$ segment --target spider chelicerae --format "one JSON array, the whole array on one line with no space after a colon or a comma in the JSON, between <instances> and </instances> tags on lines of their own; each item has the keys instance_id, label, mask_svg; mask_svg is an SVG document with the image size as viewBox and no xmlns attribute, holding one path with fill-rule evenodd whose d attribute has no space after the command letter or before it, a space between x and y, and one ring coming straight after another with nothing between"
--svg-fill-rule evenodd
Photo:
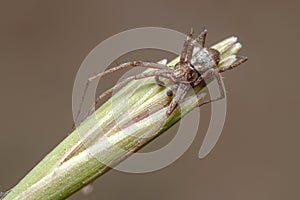
<instances>
[{"instance_id":1,"label":"spider chelicerae","mask_svg":"<svg viewBox=\"0 0 300 200\"><path fill-rule=\"evenodd\" d=\"M205 101L198 106L200 106L211 102L220 100L225 97L225 92L222 85L220 73L234 68L247 61L247 57L238 56L235 62L228 66L218 67L220 60L220 52L216 49L205 47L205 43L207 32L206 28L195 38L193 38L193 30L188 34L184 43L179 62L172 66L152 62L134 61L125 63L101 73L95 75L89 78L85 87L83 96L76 119L79 115L87 89L91 81L103 76L110 74L119 70L132 67L137 67L152 68L154 70L138 74L137 75L128 77L103 93L96 99L95 104L97 104L105 97L126 84L131 81L150 77L154 77L157 84L161 86L165 86L164 82L159 79L161 77L171 80L174 84L171 90L167 92L167 96L172 96L172 99L168 107L164 118L161 124L163 124L183 99L191 87L195 87L203 83L205 80L214 76L216 78L220 92L220 96L216 98ZM193 56L194 46L200 47L200 50Z\"/></svg>"}]
</instances>

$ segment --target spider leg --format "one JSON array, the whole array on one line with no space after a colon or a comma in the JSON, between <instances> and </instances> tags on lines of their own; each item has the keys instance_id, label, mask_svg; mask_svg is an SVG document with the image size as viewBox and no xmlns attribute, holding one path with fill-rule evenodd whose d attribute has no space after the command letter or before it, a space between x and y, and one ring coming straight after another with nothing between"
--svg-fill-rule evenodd
<instances>
[{"instance_id":1,"label":"spider leg","mask_svg":"<svg viewBox=\"0 0 300 200\"><path fill-rule=\"evenodd\" d=\"M243 63L247 61L248 59L247 57L237 56L238 60L236 62L229 66L222 67L215 69L210 69L205 72L202 76L193 83L193 86L196 86L200 84L203 80L208 78L211 76L215 76L219 87L220 95L220 96L215 99L203 102L204 103L199 104L199 107L206 104L220 100L224 98L225 98L225 92L224 88L222 84L221 77L220 73L229 70L233 69Z\"/></svg>"},{"instance_id":2,"label":"spider leg","mask_svg":"<svg viewBox=\"0 0 300 200\"><path fill-rule=\"evenodd\" d=\"M165 87L165 83L159 79L159 76L155 76L155 80L158 85L162 87Z\"/></svg>"},{"instance_id":3,"label":"spider leg","mask_svg":"<svg viewBox=\"0 0 300 200\"><path fill-rule=\"evenodd\" d=\"M159 70L159 71L155 77L155 80L157 84L158 85L162 87L165 87L165 82L161 81L160 78L161 77L166 78L174 82L173 78L171 74L172 72L171 68L170 68L163 70Z\"/></svg>"},{"instance_id":4,"label":"spider leg","mask_svg":"<svg viewBox=\"0 0 300 200\"><path fill-rule=\"evenodd\" d=\"M179 83L176 87L172 88L175 90L177 87L177 89L176 93L168 107L168 108L164 116L156 126L152 129L150 133L146 134L148 135L148 137L144 137L141 141L143 144L144 139L146 139L154 134L160 130L165 123L169 117L177 107L178 105L183 99L187 93L190 87L191 87L190 84L183 83Z\"/></svg>"},{"instance_id":5,"label":"spider leg","mask_svg":"<svg viewBox=\"0 0 300 200\"><path fill-rule=\"evenodd\" d=\"M200 49L197 52L193 58L193 51L192 51L190 56L188 56L188 61L193 63L197 62L197 59L196 58L202 53L201 51L205 46L206 37L207 33L207 29L204 28L204 29L195 39L191 41L191 43L193 46L194 49L196 47Z\"/></svg>"},{"instance_id":6,"label":"spider leg","mask_svg":"<svg viewBox=\"0 0 300 200\"><path fill-rule=\"evenodd\" d=\"M165 73L169 71L169 69L159 69L157 70L143 73L133 76L131 76L127 78L116 84L116 85L102 93L96 100L93 106L90 108L88 114L87 112L87 116L91 114L90 113L94 107L95 106L104 98L108 95L110 95L114 90L118 89L128 83L133 80L136 80L151 77L156 76L162 73ZM81 111L81 107L80 106L78 117ZM86 92L83 94L86 95ZM74 119L77 120L78 118Z\"/></svg>"},{"instance_id":7,"label":"spider leg","mask_svg":"<svg viewBox=\"0 0 300 200\"><path fill-rule=\"evenodd\" d=\"M192 41L191 40L189 44L188 45L187 49L187 53L186 57L187 55L186 61L190 62L192 58L193 54L194 46L194 42ZM191 31L191 36L192 38L193 32L192 31L193 31L192 29Z\"/></svg>"},{"instance_id":8,"label":"spider leg","mask_svg":"<svg viewBox=\"0 0 300 200\"><path fill-rule=\"evenodd\" d=\"M186 40L184 41L183 48L181 53L180 60L181 62L185 61L187 53L188 48L191 42L193 35L193 30L192 28L189 34L188 33Z\"/></svg>"},{"instance_id":9,"label":"spider leg","mask_svg":"<svg viewBox=\"0 0 300 200\"><path fill-rule=\"evenodd\" d=\"M180 102L185 96L191 86L189 85L191 84L182 83L181 82L178 86L176 93L171 102L169 106L167 111L166 112L165 119L167 119L177 107Z\"/></svg>"},{"instance_id":10,"label":"spider leg","mask_svg":"<svg viewBox=\"0 0 300 200\"><path fill-rule=\"evenodd\" d=\"M192 83L193 88L194 87L199 85L203 80L202 76L200 76L196 81Z\"/></svg>"},{"instance_id":11,"label":"spider leg","mask_svg":"<svg viewBox=\"0 0 300 200\"><path fill-rule=\"evenodd\" d=\"M218 71L218 69L209 69L211 70L207 70L201 77L202 77L202 80L204 80L212 76L216 76L215 77L217 81L217 83L219 87L220 96L214 99L211 99L207 101L205 101L202 103L198 105L200 107L206 104L218 101L223 99L224 97L225 99L225 90L222 84L221 76Z\"/></svg>"},{"instance_id":12,"label":"spider leg","mask_svg":"<svg viewBox=\"0 0 300 200\"><path fill-rule=\"evenodd\" d=\"M218 70L221 74L221 72L225 72L225 71L233 69L240 65L248 60L248 58L243 56L237 56L237 61L232 64L229 66L222 67L218 68Z\"/></svg>"},{"instance_id":13,"label":"spider leg","mask_svg":"<svg viewBox=\"0 0 300 200\"><path fill-rule=\"evenodd\" d=\"M85 86L80 104L79 105L79 109L76 115L75 120L76 122L78 118L79 117L84 100L84 98L86 95L86 93L90 83L100 77L105 76L112 73L117 71L123 69L131 67L141 67L157 69L166 69L167 67L166 65L162 64L149 62L137 61L132 61L134 62L130 62L124 63L118 66L105 71L101 73L95 75L89 78ZM73 124L73 128L75 127Z\"/></svg>"},{"instance_id":14,"label":"spider leg","mask_svg":"<svg viewBox=\"0 0 300 200\"><path fill-rule=\"evenodd\" d=\"M203 28L205 29L197 36L198 37L191 42L194 44L195 47L195 45L195 44L199 44L200 45L196 45L197 47L200 47L200 49L195 55L193 59L193 63L194 62L198 59L195 59L202 53L201 50L202 49L205 47L206 38L207 34L207 29Z\"/></svg>"},{"instance_id":15,"label":"spider leg","mask_svg":"<svg viewBox=\"0 0 300 200\"><path fill-rule=\"evenodd\" d=\"M167 69L163 69L161 70L157 70L143 73L133 76L129 77L118 83L116 85L109 89L104 92L96 99L95 104L97 104L105 97L110 94L115 90L119 88L124 85L133 80L136 80L151 77L160 75L162 73L167 73L171 70Z\"/></svg>"},{"instance_id":16,"label":"spider leg","mask_svg":"<svg viewBox=\"0 0 300 200\"><path fill-rule=\"evenodd\" d=\"M203 49L205 47L205 43L207 34L207 30L205 27L204 29L195 40L197 41L195 42L198 42L201 46Z\"/></svg>"},{"instance_id":17,"label":"spider leg","mask_svg":"<svg viewBox=\"0 0 300 200\"><path fill-rule=\"evenodd\" d=\"M137 142L131 150L127 152L126 153L123 157L124 158L128 156L132 153L136 151L141 147L149 140L151 140L155 133L159 131L165 123L166 122L168 118L177 107L180 102L185 96L191 86L188 84L180 83L179 85L178 83L178 88L176 94L172 100L163 118L153 129Z\"/></svg>"},{"instance_id":18,"label":"spider leg","mask_svg":"<svg viewBox=\"0 0 300 200\"><path fill-rule=\"evenodd\" d=\"M131 67L141 67L157 69L165 69L167 66L163 64L149 62L137 61L133 61L131 62L127 62L122 64L118 66L105 71L89 78L90 82L91 81L95 79L100 77L105 76L112 73L117 71L120 70Z\"/></svg>"},{"instance_id":19,"label":"spider leg","mask_svg":"<svg viewBox=\"0 0 300 200\"><path fill-rule=\"evenodd\" d=\"M204 65L202 65L198 62L197 61L194 65L194 67L196 67L199 71L203 72L207 71L207 67ZM200 75L192 84L191 82L192 87L198 86L199 84L203 82L203 75Z\"/></svg>"}]
</instances>

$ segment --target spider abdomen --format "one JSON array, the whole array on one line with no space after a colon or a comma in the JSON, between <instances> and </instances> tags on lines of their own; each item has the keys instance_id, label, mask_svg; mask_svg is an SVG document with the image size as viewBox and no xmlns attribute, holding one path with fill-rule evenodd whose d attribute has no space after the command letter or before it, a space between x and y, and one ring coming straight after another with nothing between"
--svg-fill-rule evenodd
<instances>
[{"instance_id":1,"label":"spider abdomen","mask_svg":"<svg viewBox=\"0 0 300 200\"><path fill-rule=\"evenodd\" d=\"M201 74L211 68L217 68L218 64L220 60L220 52L215 49L211 48L204 48L200 50L195 57L194 56L191 62L194 64L196 70Z\"/></svg>"}]
</instances>

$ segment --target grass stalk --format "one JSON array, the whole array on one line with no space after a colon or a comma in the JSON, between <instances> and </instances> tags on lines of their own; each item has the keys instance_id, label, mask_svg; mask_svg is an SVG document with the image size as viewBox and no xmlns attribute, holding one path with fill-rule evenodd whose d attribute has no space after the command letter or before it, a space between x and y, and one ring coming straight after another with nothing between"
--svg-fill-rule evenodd
<instances>
[{"instance_id":1,"label":"grass stalk","mask_svg":"<svg viewBox=\"0 0 300 200\"><path fill-rule=\"evenodd\" d=\"M139 140L160 120L162 115L165 113L165 109L156 109L160 105L168 105L171 99L166 94L166 89L156 85L153 78L149 78L145 80L132 81L114 95L100 107L77 128L70 134L27 174L24 178L3 197L4 200L23 199L29 200L34 199L64 199L71 195L104 174L112 168L102 163L108 163L115 165L123 160L124 151L130 151ZM152 137L147 140L144 145L163 133L193 109L203 100L204 93L200 96L188 95L181 104L181 109L176 109L174 113L169 117L163 128ZM224 66L232 64L236 59L235 54L240 50L241 46L236 37L230 37L216 44L212 47L222 52L220 66ZM201 85L194 89L199 94L206 85ZM173 65L178 61L178 57L168 64ZM151 115L147 115L148 110L156 110ZM123 127L120 131L119 127Z\"/></svg>"}]
</instances>

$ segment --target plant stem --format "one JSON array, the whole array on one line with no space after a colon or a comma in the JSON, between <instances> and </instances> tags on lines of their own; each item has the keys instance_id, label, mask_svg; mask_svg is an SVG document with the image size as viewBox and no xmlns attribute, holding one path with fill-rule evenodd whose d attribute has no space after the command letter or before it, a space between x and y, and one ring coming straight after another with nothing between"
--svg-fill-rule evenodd
<instances>
[{"instance_id":1,"label":"plant stem","mask_svg":"<svg viewBox=\"0 0 300 200\"><path fill-rule=\"evenodd\" d=\"M52 151L36 166L3 198L4 200L21 199L64 199L82 188L110 170L110 167L102 163L110 163L114 166L124 159L123 155L125 151L130 151L143 135L149 131L153 125L157 124L165 112L165 109L156 109L160 105L168 105L170 98L166 95L166 89L160 87L156 85L152 78L150 78L142 81L132 81L113 96L90 116ZM199 104L203 99L204 95L197 98L195 95L188 95L181 104L181 109L176 109L168 119L163 128L143 144L144 145L163 133ZM231 65L236 59L235 54L240 50L241 46L236 37L230 37L212 47L222 52L220 66ZM194 90L199 93L206 85L201 85ZM157 110L149 116L146 115L148 110ZM173 65L178 61L178 57L168 64ZM121 132L117 127L124 127Z\"/></svg>"}]
</instances>

